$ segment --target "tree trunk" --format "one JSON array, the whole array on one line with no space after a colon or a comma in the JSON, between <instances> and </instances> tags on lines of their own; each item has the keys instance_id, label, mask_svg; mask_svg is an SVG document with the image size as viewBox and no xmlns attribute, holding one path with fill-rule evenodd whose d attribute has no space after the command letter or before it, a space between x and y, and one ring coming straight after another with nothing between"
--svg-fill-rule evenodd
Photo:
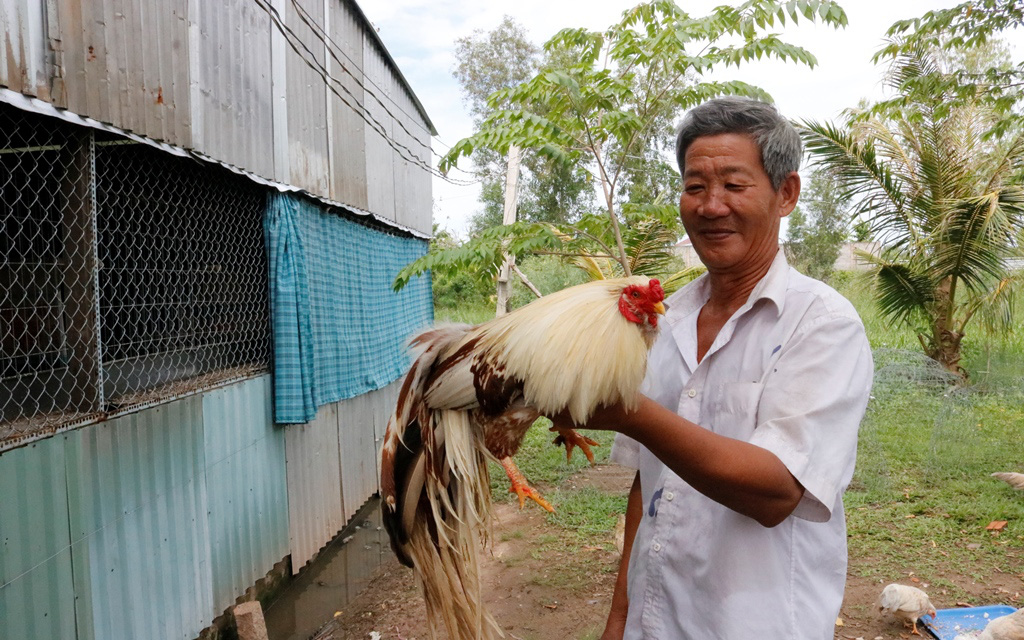
<instances>
[{"instance_id":1,"label":"tree trunk","mask_svg":"<svg viewBox=\"0 0 1024 640\"><path fill-rule=\"evenodd\" d=\"M521 150L515 145L511 145L509 149L508 165L506 176L505 196L503 216L503 224L507 225L516 222L517 188ZM510 294L509 278L511 269L514 264L514 257L506 254L504 262L499 272L497 283L497 295L496 316L499 317L507 313Z\"/></svg>"},{"instance_id":2,"label":"tree trunk","mask_svg":"<svg viewBox=\"0 0 1024 640\"><path fill-rule=\"evenodd\" d=\"M935 302L932 320L932 336L927 355L938 362L947 370L966 380L968 376L967 371L960 366L961 352L961 344L964 334L953 329L952 309L954 302L951 294L952 282L947 278L939 284L935 292Z\"/></svg>"}]
</instances>

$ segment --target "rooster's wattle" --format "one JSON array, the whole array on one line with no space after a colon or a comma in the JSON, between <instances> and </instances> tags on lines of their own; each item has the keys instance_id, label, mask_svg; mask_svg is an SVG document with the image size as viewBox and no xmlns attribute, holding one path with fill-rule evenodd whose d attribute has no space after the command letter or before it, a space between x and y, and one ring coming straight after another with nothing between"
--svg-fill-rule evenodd
<instances>
[{"instance_id":1,"label":"rooster's wattle","mask_svg":"<svg viewBox=\"0 0 1024 640\"><path fill-rule=\"evenodd\" d=\"M502 633L481 603L476 549L486 540L490 501L487 459L506 459L517 451L527 430L539 416L567 412L576 423L584 423L598 405L620 403L630 408L646 372L647 353L656 338L664 293L659 281L643 276L589 282L543 297L509 314L477 326L441 326L420 333L410 342L417 354L405 379L381 449L381 488L384 523L399 560L414 569L422 585L432 630L440 620L452 639L490 638Z\"/></svg>"}]
</instances>

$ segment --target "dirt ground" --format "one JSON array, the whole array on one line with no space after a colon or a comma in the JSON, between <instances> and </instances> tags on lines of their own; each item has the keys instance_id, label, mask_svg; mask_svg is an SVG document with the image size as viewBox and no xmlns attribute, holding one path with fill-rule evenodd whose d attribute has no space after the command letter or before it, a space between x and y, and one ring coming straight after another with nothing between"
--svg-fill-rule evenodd
<instances>
[{"instance_id":1,"label":"dirt ground","mask_svg":"<svg viewBox=\"0 0 1024 640\"><path fill-rule=\"evenodd\" d=\"M542 510L535 508L518 509L514 503L495 503L496 518L492 553L481 554L484 594L489 609L511 640L589 640L599 638L610 603L619 556L611 533L605 545L585 548L573 554L556 552L540 553L536 551L561 530L546 523ZM383 567L367 588L314 636L315 640L330 640L379 638L383 640L425 640L428 636L424 605L411 571L393 561ZM879 618L875 604L884 582L850 574L834 640L891 640L914 637L898 623ZM969 577L953 573L943 577L979 601L1024 606L1024 586L1019 575L993 575L982 585ZM572 483L624 494L632 481L632 472L616 465L602 465L585 470L572 478ZM945 591L917 581L916 586L926 588L938 609L958 606ZM857 574L858 558L850 558L851 574ZM916 577L908 574L904 584L915 584Z\"/></svg>"}]
</instances>

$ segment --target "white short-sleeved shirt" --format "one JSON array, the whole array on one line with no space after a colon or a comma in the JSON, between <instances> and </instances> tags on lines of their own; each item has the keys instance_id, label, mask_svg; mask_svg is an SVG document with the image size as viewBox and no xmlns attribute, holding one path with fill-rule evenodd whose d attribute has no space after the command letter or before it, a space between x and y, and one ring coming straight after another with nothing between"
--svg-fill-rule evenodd
<instances>
[{"instance_id":1,"label":"white short-sleeved shirt","mask_svg":"<svg viewBox=\"0 0 1024 640\"><path fill-rule=\"evenodd\" d=\"M854 472L858 429L865 410L873 376L872 356L861 320L851 304L831 288L790 268L780 250L770 269L743 306L724 325L700 364L697 360L697 316L710 295L706 275L670 296L661 332L650 356L644 393L682 417L722 435L750 442L774 452L807 491L792 516L771 529L698 493L638 443L619 434L612 449L612 460L640 470L644 512L629 560L627 640L733 640L768 639L831 640L843 596L847 566L846 533L842 496Z\"/></svg>"}]
</instances>

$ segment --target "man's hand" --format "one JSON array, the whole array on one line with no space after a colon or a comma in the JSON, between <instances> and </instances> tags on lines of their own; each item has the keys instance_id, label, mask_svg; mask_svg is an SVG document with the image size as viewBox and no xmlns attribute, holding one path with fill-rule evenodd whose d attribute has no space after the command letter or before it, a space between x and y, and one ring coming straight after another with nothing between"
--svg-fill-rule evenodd
<instances>
[{"instance_id":1,"label":"man's hand","mask_svg":"<svg viewBox=\"0 0 1024 640\"><path fill-rule=\"evenodd\" d=\"M574 422L567 409L549 417L555 428L574 429L586 429L620 431L638 416L639 407L649 399L639 394L636 401L637 409L630 411L626 410L622 402L610 405L601 405L595 410L585 424L578 424Z\"/></svg>"}]
</instances>

